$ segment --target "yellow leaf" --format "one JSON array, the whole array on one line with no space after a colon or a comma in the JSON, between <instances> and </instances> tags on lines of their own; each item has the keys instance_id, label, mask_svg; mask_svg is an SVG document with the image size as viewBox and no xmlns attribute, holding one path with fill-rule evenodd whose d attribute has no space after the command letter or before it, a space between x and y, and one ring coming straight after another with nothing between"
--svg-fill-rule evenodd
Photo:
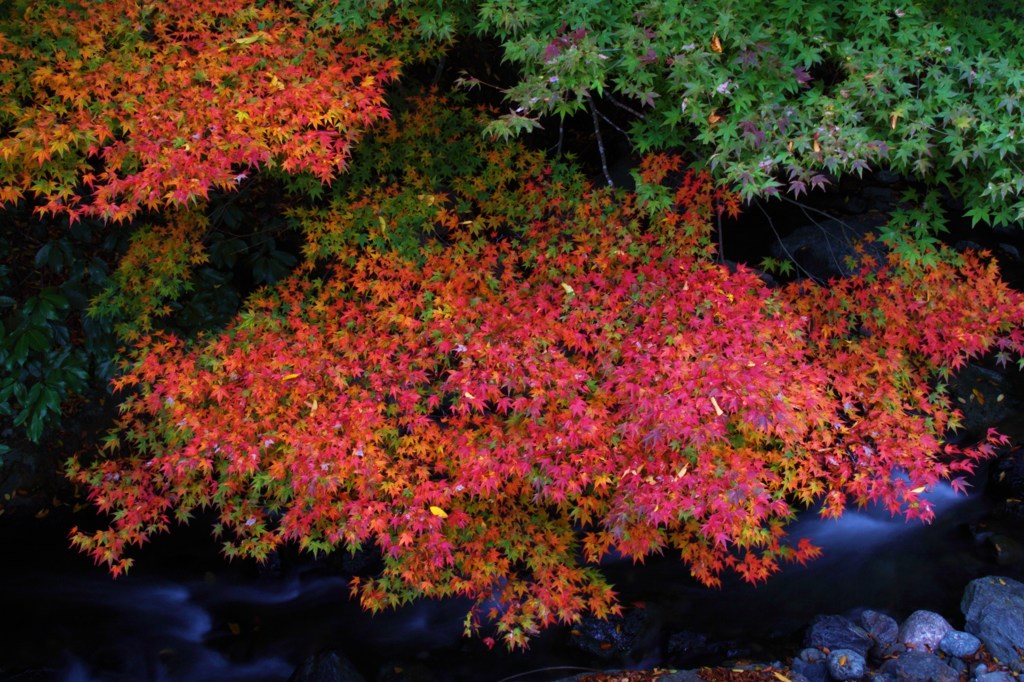
<instances>
[{"instance_id":1,"label":"yellow leaf","mask_svg":"<svg viewBox=\"0 0 1024 682\"><path fill-rule=\"evenodd\" d=\"M441 508L437 506L430 506L429 511L434 515L439 517L443 519L448 517L448 514Z\"/></svg>"},{"instance_id":2,"label":"yellow leaf","mask_svg":"<svg viewBox=\"0 0 1024 682\"><path fill-rule=\"evenodd\" d=\"M911 490L911 492L915 494L919 494L927 490L927 486L921 486L919 487Z\"/></svg>"},{"instance_id":3,"label":"yellow leaf","mask_svg":"<svg viewBox=\"0 0 1024 682\"><path fill-rule=\"evenodd\" d=\"M565 292L569 295L573 295L574 293L574 289L568 284L562 281L561 286Z\"/></svg>"},{"instance_id":4,"label":"yellow leaf","mask_svg":"<svg viewBox=\"0 0 1024 682\"><path fill-rule=\"evenodd\" d=\"M234 635L240 635L241 631L241 626L237 623L229 623L228 626L230 632Z\"/></svg>"},{"instance_id":5,"label":"yellow leaf","mask_svg":"<svg viewBox=\"0 0 1024 682\"><path fill-rule=\"evenodd\" d=\"M468 391L464 391L464 397L465 397L471 400L475 399L475 396L469 392Z\"/></svg>"},{"instance_id":6,"label":"yellow leaf","mask_svg":"<svg viewBox=\"0 0 1024 682\"><path fill-rule=\"evenodd\" d=\"M235 117L238 122L243 122L249 119L249 113L243 110L235 112Z\"/></svg>"},{"instance_id":7,"label":"yellow leaf","mask_svg":"<svg viewBox=\"0 0 1024 682\"><path fill-rule=\"evenodd\" d=\"M282 377L282 381L288 381L293 380L299 377L301 373L291 373L293 374L288 374Z\"/></svg>"},{"instance_id":8,"label":"yellow leaf","mask_svg":"<svg viewBox=\"0 0 1024 682\"><path fill-rule=\"evenodd\" d=\"M775 678L781 682L791 682L791 679L779 672L775 671L773 674Z\"/></svg>"},{"instance_id":9,"label":"yellow leaf","mask_svg":"<svg viewBox=\"0 0 1024 682\"><path fill-rule=\"evenodd\" d=\"M251 35L241 38L235 40L236 44L244 45L248 45L264 39L268 36L264 31L259 31Z\"/></svg>"}]
</instances>

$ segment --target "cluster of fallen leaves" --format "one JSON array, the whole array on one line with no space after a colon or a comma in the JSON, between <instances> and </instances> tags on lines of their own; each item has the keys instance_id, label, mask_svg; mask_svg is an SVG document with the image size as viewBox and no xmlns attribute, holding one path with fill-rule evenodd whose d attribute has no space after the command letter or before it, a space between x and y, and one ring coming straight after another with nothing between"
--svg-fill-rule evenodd
<instances>
[{"instance_id":1,"label":"cluster of fallen leaves","mask_svg":"<svg viewBox=\"0 0 1024 682\"><path fill-rule=\"evenodd\" d=\"M788 668L756 667L754 668L700 668L696 673L699 678L707 682L791 682ZM576 678L576 682L683 682L678 671L656 668L648 671L620 671L589 674Z\"/></svg>"}]
</instances>

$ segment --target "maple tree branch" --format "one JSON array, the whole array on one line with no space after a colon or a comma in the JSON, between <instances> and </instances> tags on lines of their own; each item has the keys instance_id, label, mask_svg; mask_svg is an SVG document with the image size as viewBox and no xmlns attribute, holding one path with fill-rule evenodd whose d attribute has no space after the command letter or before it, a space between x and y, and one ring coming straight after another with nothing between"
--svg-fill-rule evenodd
<instances>
[{"instance_id":1,"label":"maple tree branch","mask_svg":"<svg viewBox=\"0 0 1024 682\"><path fill-rule=\"evenodd\" d=\"M646 120L645 115L641 112L636 110L613 97L609 95L605 98L615 106L637 117L642 120Z\"/></svg>"},{"instance_id":2,"label":"maple tree branch","mask_svg":"<svg viewBox=\"0 0 1024 682\"><path fill-rule=\"evenodd\" d=\"M613 187L614 183L611 177L607 163L606 153L600 128L600 124L598 112L591 95L586 92L586 96L592 117L595 134L598 146L602 169L608 186Z\"/></svg>"}]
</instances>

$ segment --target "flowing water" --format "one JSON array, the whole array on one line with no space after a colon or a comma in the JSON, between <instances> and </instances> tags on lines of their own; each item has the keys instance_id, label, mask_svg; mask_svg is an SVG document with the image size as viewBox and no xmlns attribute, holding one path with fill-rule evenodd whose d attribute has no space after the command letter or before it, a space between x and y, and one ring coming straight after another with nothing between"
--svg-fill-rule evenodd
<instances>
[{"instance_id":1,"label":"flowing water","mask_svg":"<svg viewBox=\"0 0 1024 682\"><path fill-rule=\"evenodd\" d=\"M115 580L68 548L60 524L0 525L0 538L7 550L0 571L0 605L9 633L0 638L0 670L8 675L21 669L46 670L38 678L67 682L118 681L202 682L207 681L283 681L305 657L329 647L346 653L371 681L381 665L418 662L430 667L440 679L496 681L514 673L547 666L593 666L597 662L566 644L567 632L555 628L544 634L527 653L509 654L461 637L461 622L469 604L456 600L422 602L372 617L350 601L344 579L309 564L295 564L268 577L247 566L228 566L216 555L216 547L201 528L184 529L156 539L129 575ZM625 664L652 665L663 662L667 633L682 630L702 633L717 641L742 642L741 649L768 656L787 648L792 655L800 632L816 614L867 607L904 615L918 608L934 609L955 620L959 595L968 580L994 569L968 530L990 507L984 495L958 496L945 488L932 493L938 516L932 524L909 523L877 510L851 511L838 521L823 520L808 512L790 527L791 538L807 537L823 548L824 557L804 567L790 567L757 588L733 581L714 591L695 585L679 562L663 557L640 566L610 561L604 567L626 604L645 608L646 641Z\"/></svg>"}]
</instances>

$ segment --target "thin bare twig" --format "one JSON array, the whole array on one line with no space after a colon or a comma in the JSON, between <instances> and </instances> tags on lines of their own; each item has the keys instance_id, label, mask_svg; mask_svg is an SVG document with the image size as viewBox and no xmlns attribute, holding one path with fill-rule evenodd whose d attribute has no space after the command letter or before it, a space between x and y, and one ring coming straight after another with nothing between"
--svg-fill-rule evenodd
<instances>
[{"instance_id":1,"label":"thin bare twig","mask_svg":"<svg viewBox=\"0 0 1024 682\"><path fill-rule=\"evenodd\" d=\"M587 92L586 96L592 116L595 134L598 146L602 168L608 187L614 187L614 183L611 177L608 166L606 153L601 133L599 115L591 95Z\"/></svg>"},{"instance_id":2,"label":"thin bare twig","mask_svg":"<svg viewBox=\"0 0 1024 682\"><path fill-rule=\"evenodd\" d=\"M605 98L615 106L624 110L642 120L645 120L645 116L642 112L638 111L627 105L608 95Z\"/></svg>"},{"instance_id":3,"label":"thin bare twig","mask_svg":"<svg viewBox=\"0 0 1024 682\"><path fill-rule=\"evenodd\" d=\"M598 115L609 125L617 131L623 135L628 137L628 133L609 119L606 115L599 111L598 110Z\"/></svg>"},{"instance_id":4,"label":"thin bare twig","mask_svg":"<svg viewBox=\"0 0 1024 682\"><path fill-rule=\"evenodd\" d=\"M796 258L790 253L777 230L771 217L759 200L754 202L764 215L775 237L786 256L803 275L809 279L819 284L824 284L823 280L814 276L813 274L800 265Z\"/></svg>"}]
</instances>

